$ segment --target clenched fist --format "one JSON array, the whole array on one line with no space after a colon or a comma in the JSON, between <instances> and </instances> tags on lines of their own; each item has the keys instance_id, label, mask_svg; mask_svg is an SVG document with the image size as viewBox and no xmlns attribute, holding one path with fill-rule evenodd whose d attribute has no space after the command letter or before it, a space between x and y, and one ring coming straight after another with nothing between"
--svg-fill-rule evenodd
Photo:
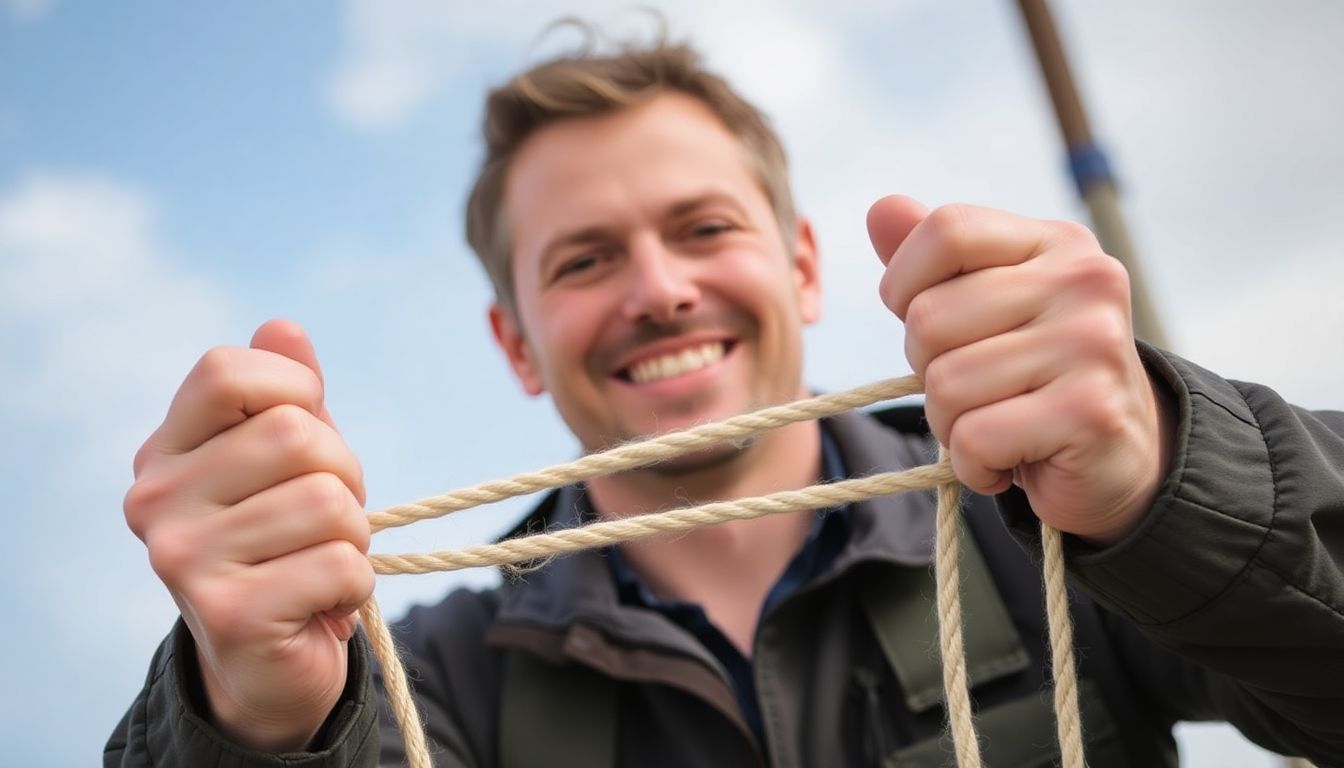
<instances>
[{"instance_id":1,"label":"clenched fist","mask_svg":"<svg viewBox=\"0 0 1344 768\"><path fill-rule=\"evenodd\" d=\"M364 489L359 462L335 429L324 405L323 384L313 347L295 324L274 320L258 329L249 348L217 348L204 355L182 384L162 425L149 438L134 458L135 481L125 499L126 522L147 547L152 567L170 590L195 641L212 720L225 734L247 746L270 751L298 750L307 746L340 696L347 677L347 641L355 630L357 609L373 591L373 573L366 555L370 531L363 511Z\"/></svg>"},{"instance_id":2,"label":"clenched fist","mask_svg":"<svg viewBox=\"0 0 1344 768\"><path fill-rule=\"evenodd\" d=\"M906 324L905 355L925 386L927 419L937 439L949 448L956 473L965 486L982 493L999 493L1015 482L1025 491L1036 514L1049 525L1100 544L1116 542L1139 524L1152 502L1169 465L1172 425L1162 390L1153 386L1140 360L1131 329L1129 281L1123 266L1103 252L1090 232L1080 225L1030 219L991 209L954 205L929 211L911 198L892 196L875 202L867 218L874 247L887 268L879 287L883 302Z\"/></svg>"}]
</instances>

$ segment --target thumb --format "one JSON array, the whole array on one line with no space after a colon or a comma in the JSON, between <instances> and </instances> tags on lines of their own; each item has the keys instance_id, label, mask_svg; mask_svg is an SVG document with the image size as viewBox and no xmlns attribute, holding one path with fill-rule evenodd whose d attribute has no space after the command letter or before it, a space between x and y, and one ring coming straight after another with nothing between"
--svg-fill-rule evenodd
<instances>
[{"instance_id":1,"label":"thumb","mask_svg":"<svg viewBox=\"0 0 1344 768\"><path fill-rule=\"evenodd\" d=\"M871 241L880 260L885 266L911 232L928 214L928 208L913 198L900 195L890 195L880 199L871 206L867 215L867 225Z\"/></svg>"},{"instance_id":2,"label":"thumb","mask_svg":"<svg viewBox=\"0 0 1344 768\"><path fill-rule=\"evenodd\" d=\"M303 328L295 322L283 319L273 319L261 325L254 334L250 343L251 348L275 353L300 363L313 371L320 381L324 382L323 375L314 346ZM335 425L324 402L319 417L335 429Z\"/></svg>"}]
</instances>

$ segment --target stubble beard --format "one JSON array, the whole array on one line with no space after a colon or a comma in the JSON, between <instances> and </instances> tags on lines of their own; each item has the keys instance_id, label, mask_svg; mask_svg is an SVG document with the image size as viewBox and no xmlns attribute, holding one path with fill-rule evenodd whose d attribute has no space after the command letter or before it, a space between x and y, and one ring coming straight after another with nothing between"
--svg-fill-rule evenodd
<instances>
[{"instance_id":1,"label":"stubble beard","mask_svg":"<svg viewBox=\"0 0 1344 768\"><path fill-rule=\"evenodd\" d=\"M742 462L750 454L752 447L760 440L758 436L719 444L686 454L680 455L634 471L645 473L662 478L684 480L695 475L728 470L733 464ZM665 433L656 430L651 433L643 433L626 425L620 425L618 429L622 443L648 440ZM753 393L743 413L758 410L765 406L758 393ZM681 428L682 430L695 428L691 426Z\"/></svg>"}]
</instances>

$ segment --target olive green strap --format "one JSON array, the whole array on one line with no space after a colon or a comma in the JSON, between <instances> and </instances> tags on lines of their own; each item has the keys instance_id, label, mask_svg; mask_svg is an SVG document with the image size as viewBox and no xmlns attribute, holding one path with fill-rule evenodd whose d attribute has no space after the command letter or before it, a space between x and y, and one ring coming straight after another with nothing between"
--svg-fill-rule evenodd
<instances>
[{"instance_id":1,"label":"olive green strap","mask_svg":"<svg viewBox=\"0 0 1344 768\"><path fill-rule=\"evenodd\" d=\"M505 652L504 673L499 731L499 765L503 768L602 768L615 765L616 701L617 681L579 664L551 664L519 649Z\"/></svg>"},{"instance_id":2,"label":"olive green strap","mask_svg":"<svg viewBox=\"0 0 1344 768\"><path fill-rule=\"evenodd\" d=\"M888 567L882 577L872 579L863 591L862 601L875 635L904 692L906 704L912 711L920 712L942 702L944 694L941 662L935 649L939 648L934 600L936 588L932 572L928 567ZM964 636L969 684L973 686L1028 667L1030 660L973 539L963 526L960 551L960 565Z\"/></svg>"},{"instance_id":3,"label":"olive green strap","mask_svg":"<svg viewBox=\"0 0 1344 768\"><path fill-rule=\"evenodd\" d=\"M976 713L973 718L976 731L984 747L984 765L1018 768L1050 768L1058 764L1060 753L1054 729L1054 715L1047 693L1023 697ZM1089 680L1080 684L1080 702L1086 745L1087 764L1091 768L1127 768L1130 762L1113 721L1096 685ZM944 768L952 760L947 745L939 736L893 752L884 759L882 768Z\"/></svg>"}]
</instances>

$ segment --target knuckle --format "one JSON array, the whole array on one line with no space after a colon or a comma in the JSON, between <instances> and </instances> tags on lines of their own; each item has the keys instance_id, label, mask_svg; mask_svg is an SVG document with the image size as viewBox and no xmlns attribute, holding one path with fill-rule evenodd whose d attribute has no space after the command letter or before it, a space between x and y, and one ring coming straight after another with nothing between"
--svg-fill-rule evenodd
<instances>
[{"instance_id":1,"label":"knuckle","mask_svg":"<svg viewBox=\"0 0 1344 768\"><path fill-rule=\"evenodd\" d=\"M372 567L366 556L353 544L347 541L339 541L323 549L321 567L328 573L337 574L345 579L346 583L357 585L363 577L365 572L372 572Z\"/></svg>"},{"instance_id":2,"label":"knuckle","mask_svg":"<svg viewBox=\"0 0 1344 768\"><path fill-rule=\"evenodd\" d=\"M954 470L960 482L973 490L978 490L983 471L979 458L964 435L964 431L959 430L955 424L949 440L948 448Z\"/></svg>"},{"instance_id":3,"label":"knuckle","mask_svg":"<svg viewBox=\"0 0 1344 768\"><path fill-rule=\"evenodd\" d=\"M357 562L352 565L348 572L349 584L352 593L365 600L373 593L376 585L376 578L372 564L364 553L356 549L347 547L347 550L351 552L351 556L357 558Z\"/></svg>"},{"instance_id":4,"label":"knuckle","mask_svg":"<svg viewBox=\"0 0 1344 768\"><path fill-rule=\"evenodd\" d=\"M950 445L950 423L944 411L940 408L926 400L925 411L925 419L929 426L930 431L941 445Z\"/></svg>"},{"instance_id":5,"label":"knuckle","mask_svg":"<svg viewBox=\"0 0 1344 768\"><path fill-rule=\"evenodd\" d=\"M332 474L323 471L306 476L303 483L304 507L327 523L339 521L350 505L350 491L339 478Z\"/></svg>"},{"instance_id":6,"label":"knuckle","mask_svg":"<svg viewBox=\"0 0 1344 768\"><path fill-rule=\"evenodd\" d=\"M123 499L123 513L128 526L143 542L157 517L156 513L160 508L163 500L168 494L167 484L157 479L142 477L134 482L128 490Z\"/></svg>"},{"instance_id":7,"label":"knuckle","mask_svg":"<svg viewBox=\"0 0 1344 768\"><path fill-rule=\"evenodd\" d=\"M132 461L132 470L135 477L139 478L149 465L151 461L158 453L152 437L144 442L136 452Z\"/></svg>"},{"instance_id":8,"label":"knuckle","mask_svg":"<svg viewBox=\"0 0 1344 768\"><path fill-rule=\"evenodd\" d=\"M970 206L955 203L941 206L933 210L925 220L924 224L928 229L931 240L938 248L945 250L958 251L964 248L970 240L969 230Z\"/></svg>"},{"instance_id":9,"label":"knuckle","mask_svg":"<svg viewBox=\"0 0 1344 768\"><path fill-rule=\"evenodd\" d=\"M1122 387L1116 386L1112 376L1097 372L1083 379L1084 385L1074 394L1074 410L1094 434L1108 436L1123 432L1127 427L1130 410L1128 400Z\"/></svg>"},{"instance_id":10,"label":"knuckle","mask_svg":"<svg viewBox=\"0 0 1344 768\"><path fill-rule=\"evenodd\" d=\"M883 274L879 282L878 291L879 297L883 304L891 311L900 315L901 309L900 305L901 297L894 272L889 266Z\"/></svg>"},{"instance_id":11,"label":"knuckle","mask_svg":"<svg viewBox=\"0 0 1344 768\"><path fill-rule=\"evenodd\" d=\"M1079 318L1073 328L1084 354L1109 360L1129 350L1133 343L1127 316L1122 312L1094 310Z\"/></svg>"},{"instance_id":12,"label":"knuckle","mask_svg":"<svg viewBox=\"0 0 1344 768\"><path fill-rule=\"evenodd\" d=\"M331 537L348 542L361 552L367 552L371 535L367 519L349 487L336 475L329 473L314 473L305 479L305 492L308 496L305 506L316 519L317 527Z\"/></svg>"},{"instance_id":13,"label":"knuckle","mask_svg":"<svg viewBox=\"0 0 1344 768\"><path fill-rule=\"evenodd\" d=\"M923 379L926 397L937 400L941 405L945 406L949 404L957 378L955 370L955 363L949 360L947 355L942 355L933 359L925 366Z\"/></svg>"},{"instance_id":14,"label":"knuckle","mask_svg":"<svg viewBox=\"0 0 1344 768\"><path fill-rule=\"evenodd\" d=\"M903 353L913 372L920 378L922 386L927 390L927 385L924 381L925 373L930 359L927 348L920 337L907 332L904 337L903 348Z\"/></svg>"},{"instance_id":15,"label":"knuckle","mask_svg":"<svg viewBox=\"0 0 1344 768\"><path fill-rule=\"evenodd\" d=\"M266 438L282 456L299 456L311 450L315 444L317 434L312 422L313 418L307 411L297 405L281 404L266 410L262 415Z\"/></svg>"},{"instance_id":16,"label":"knuckle","mask_svg":"<svg viewBox=\"0 0 1344 768\"><path fill-rule=\"evenodd\" d=\"M1055 237L1059 242L1072 244L1093 249L1100 250L1099 243L1094 232L1089 228L1075 221L1062 220L1050 222L1050 226L1054 233Z\"/></svg>"},{"instance_id":17,"label":"knuckle","mask_svg":"<svg viewBox=\"0 0 1344 768\"><path fill-rule=\"evenodd\" d=\"M1112 299L1122 299L1128 302L1129 286L1129 274L1119 260L1098 250L1078 254L1068 260L1060 272L1063 283L1063 288L1084 291L1091 294Z\"/></svg>"},{"instance_id":18,"label":"knuckle","mask_svg":"<svg viewBox=\"0 0 1344 768\"><path fill-rule=\"evenodd\" d=\"M198 554L193 538L182 526L162 524L148 531L145 537L146 546L151 567L159 578L167 585L174 587L180 584L195 564Z\"/></svg>"},{"instance_id":19,"label":"knuckle","mask_svg":"<svg viewBox=\"0 0 1344 768\"><path fill-rule=\"evenodd\" d=\"M250 613L249 602L242 592L229 582L221 580L211 584L198 586L188 598L191 607L206 634L216 642L225 642L241 636L246 630Z\"/></svg>"},{"instance_id":20,"label":"knuckle","mask_svg":"<svg viewBox=\"0 0 1344 768\"><path fill-rule=\"evenodd\" d=\"M1082 285L1107 295L1123 294L1127 297L1129 286L1129 275L1119 260L1099 252L1089 258L1080 259L1075 271L1076 278Z\"/></svg>"},{"instance_id":21,"label":"knuckle","mask_svg":"<svg viewBox=\"0 0 1344 768\"><path fill-rule=\"evenodd\" d=\"M363 494L365 487L364 471L362 465L356 456L346 447L350 457L350 467L349 472L351 485L350 489L355 496L356 506L362 506L363 502Z\"/></svg>"},{"instance_id":22,"label":"knuckle","mask_svg":"<svg viewBox=\"0 0 1344 768\"><path fill-rule=\"evenodd\" d=\"M950 425L947 446L955 458L959 458L965 462L975 462L981 451L980 430L978 426L978 421L973 414L964 414Z\"/></svg>"},{"instance_id":23,"label":"knuckle","mask_svg":"<svg viewBox=\"0 0 1344 768\"><path fill-rule=\"evenodd\" d=\"M202 356L189 376L187 386L200 386L204 391L210 402L231 401L239 391L240 385L237 370L238 349L233 347L219 346L209 350Z\"/></svg>"},{"instance_id":24,"label":"knuckle","mask_svg":"<svg viewBox=\"0 0 1344 768\"><path fill-rule=\"evenodd\" d=\"M927 344L935 333L941 313L936 302L929 298L928 292L923 292L913 297L908 304L905 321L906 333L915 337L921 342Z\"/></svg>"}]
</instances>

